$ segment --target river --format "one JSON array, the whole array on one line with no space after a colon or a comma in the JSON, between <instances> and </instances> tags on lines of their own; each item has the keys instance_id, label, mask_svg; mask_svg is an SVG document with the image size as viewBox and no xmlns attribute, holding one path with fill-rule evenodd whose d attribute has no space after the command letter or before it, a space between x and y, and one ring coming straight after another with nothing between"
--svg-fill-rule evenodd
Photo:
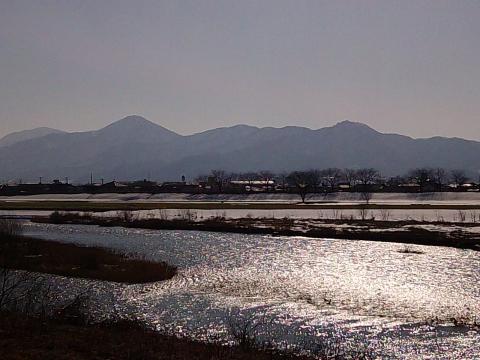
<instances>
[{"instance_id":1,"label":"river","mask_svg":"<svg viewBox=\"0 0 480 360\"><path fill-rule=\"evenodd\" d=\"M310 338L334 333L354 346L366 344L376 349L379 358L398 358L405 359L432 358L459 359L480 357L480 336L476 329L452 325L453 318L473 323L480 312L480 252L438 247L408 246L419 253L401 253L405 246L400 244L360 241L182 231L161 231L76 225L59 225L26 223L25 234L41 238L90 246L100 246L141 258L166 261L179 267L179 274L170 281L139 285L124 285L81 280L57 280L71 286L88 286L95 289L99 299L105 299L104 310L112 307L140 319L160 330L204 340L222 339L233 317L246 319L252 316L261 316L267 325L262 335L275 338L278 343L303 344Z\"/></svg>"}]
</instances>

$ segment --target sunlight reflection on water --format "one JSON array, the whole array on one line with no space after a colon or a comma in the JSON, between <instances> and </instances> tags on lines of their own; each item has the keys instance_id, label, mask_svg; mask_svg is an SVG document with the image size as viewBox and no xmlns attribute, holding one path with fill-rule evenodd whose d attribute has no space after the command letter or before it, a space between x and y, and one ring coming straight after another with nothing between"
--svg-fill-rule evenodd
<instances>
[{"instance_id":1,"label":"sunlight reflection on water","mask_svg":"<svg viewBox=\"0 0 480 360\"><path fill-rule=\"evenodd\" d=\"M141 285L108 285L115 294L115 300L124 311L133 313L160 329L173 329L176 333L204 338L223 331L226 315L230 308L239 308L243 311L262 311L275 320L277 335L292 342L302 336L304 329L338 327L349 336L361 334L382 344L389 357L428 358L443 358L439 354L448 353L447 358L476 358L480 353L477 343L480 338L476 331L448 326L452 318L463 319L473 322L480 311L480 254L473 251L438 247L408 246L422 254L407 254L399 252L405 245L389 243L304 238L180 231L163 231L71 225L27 224L27 234L44 238L93 246L102 246L149 259L166 261L179 266L179 275L170 281ZM425 322L432 320L443 325L434 328Z\"/></svg>"}]
</instances>

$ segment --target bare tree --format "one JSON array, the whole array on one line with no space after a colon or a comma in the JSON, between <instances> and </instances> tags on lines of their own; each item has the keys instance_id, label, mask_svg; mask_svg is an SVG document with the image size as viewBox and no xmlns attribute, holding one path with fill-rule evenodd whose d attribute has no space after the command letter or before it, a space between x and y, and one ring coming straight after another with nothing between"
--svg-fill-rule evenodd
<instances>
[{"instance_id":1,"label":"bare tree","mask_svg":"<svg viewBox=\"0 0 480 360\"><path fill-rule=\"evenodd\" d=\"M320 182L322 175L321 171L316 169L312 169L308 171L309 181L309 182L311 186L311 191L314 193L318 193L318 190Z\"/></svg>"},{"instance_id":2,"label":"bare tree","mask_svg":"<svg viewBox=\"0 0 480 360\"><path fill-rule=\"evenodd\" d=\"M231 181L236 180L241 180L242 174L240 173L231 172L229 176Z\"/></svg>"},{"instance_id":3,"label":"bare tree","mask_svg":"<svg viewBox=\"0 0 480 360\"><path fill-rule=\"evenodd\" d=\"M368 185L366 186L362 186L360 193L360 195L363 201L367 204L369 204L372 197L372 193Z\"/></svg>"},{"instance_id":4,"label":"bare tree","mask_svg":"<svg viewBox=\"0 0 480 360\"><path fill-rule=\"evenodd\" d=\"M388 179L388 180L386 183L388 187L397 187L406 182L408 181L403 177L399 176L395 176Z\"/></svg>"},{"instance_id":5,"label":"bare tree","mask_svg":"<svg viewBox=\"0 0 480 360\"><path fill-rule=\"evenodd\" d=\"M218 169L216 170L211 170L211 176L219 192L222 193L224 189L224 188L229 182L231 177L227 172L223 170Z\"/></svg>"},{"instance_id":6,"label":"bare tree","mask_svg":"<svg viewBox=\"0 0 480 360\"><path fill-rule=\"evenodd\" d=\"M363 169L360 169L356 171L356 177L358 182L364 185L371 185L377 183L380 178L380 174L376 169L372 168L367 168Z\"/></svg>"},{"instance_id":7,"label":"bare tree","mask_svg":"<svg viewBox=\"0 0 480 360\"><path fill-rule=\"evenodd\" d=\"M284 172L280 172L282 173L277 174L278 183L280 184L283 191L285 191L287 187L287 183L288 173Z\"/></svg>"},{"instance_id":8,"label":"bare tree","mask_svg":"<svg viewBox=\"0 0 480 360\"><path fill-rule=\"evenodd\" d=\"M420 186L420 191L423 192L425 188L425 187L433 178L433 172L431 169L427 168L416 168L418 169L411 170L409 175L410 179Z\"/></svg>"},{"instance_id":9,"label":"bare tree","mask_svg":"<svg viewBox=\"0 0 480 360\"><path fill-rule=\"evenodd\" d=\"M294 184L295 184L297 191L301 198L302 203L305 203L305 199L310 187L311 187L311 177L309 173L310 172L302 171L294 171L288 176L288 180Z\"/></svg>"},{"instance_id":10,"label":"bare tree","mask_svg":"<svg viewBox=\"0 0 480 360\"><path fill-rule=\"evenodd\" d=\"M36 311L44 311L43 305L46 298L49 294L49 288L44 277L40 274L34 273L27 271L18 271L14 269L14 265L11 256L7 250L7 241L1 241L10 238L16 238L22 235L22 225L17 221L10 219L0 219L0 261L1 265L0 272L0 311L10 310L11 311L21 311L27 314L27 315Z\"/></svg>"},{"instance_id":11,"label":"bare tree","mask_svg":"<svg viewBox=\"0 0 480 360\"><path fill-rule=\"evenodd\" d=\"M46 312L45 303L46 298L50 295L50 288L46 279L43 275L27 271L17 271L8 267L4 267L0 269L0 311L21 311L28 315L32 315L37 312L43 313Z\"/></svg>"},{"instance_id":12,"label":"bare tree","mask_svg":"<svg viewBox=\"0 0 480 360\"><path fill-rule=\"evenodd\" d=\"M266 192L268 192L272 181L274 179L275 175L274 173L270 171L265 170L259 172L259 176L263 182L265 187Z\"/></svg>"},{"instance_id":13,"label":"bare tree","mask_svg":"<svg viewBox=\"0 0 480 360\"><path fill-rule=\"evenodd\" d=\"M340 169L336 168L329 168L322 171L322 174L325 181L328 185L330 189L331 192L333 192L342 176L342 172Z\"/></svg>"},{"instance_id":14,"label":"bare tree","mask_svg":"<svg viewBox=\"0 0 480 360\"><path fill-rule=\"evenodd\" d=\"M465 171L457 169L458 170L452 170L451 173L451 177L454 183L457 187L462 185L466 183L468 179L465 173Z\"/></svg>"},{"instance_id":15,"label":"bare tree","mask_svg":"<svg viewBox=\"0 0 480 360\"><path fill-rule=\"evenodd\" d=\"M437 168L432 171L432 178L435 183L436 186L439 191L442 191L443 187L447 181L448 176L447 175L446 171L442 168Z\"/></svg>"},{"instance_id":16,"label":"bare tree","mask_svg":"<svg viewBox=\"0 0 480 360\"><path fill-rule=\"evenodd\" d=\"M343 174L343 176L345 180L348 184L351 189L356 183L358 179L357 172L357 170L353 169L344 169Z\"/></svg>"},{"instance_id":17,"label":"bare tree","mask_svg":"<svg viewBox=\"0 0 480 360\"><path fill-rule=\"evenodd\" d=\"M380 174L376 169L370 168L361 169L357 170L356 175L358 183L359 181L360 188L359 188L362 199L367 204L369 203L372 197L372 185L376 184L380 178Z\"/></svg>"}]
</instances>

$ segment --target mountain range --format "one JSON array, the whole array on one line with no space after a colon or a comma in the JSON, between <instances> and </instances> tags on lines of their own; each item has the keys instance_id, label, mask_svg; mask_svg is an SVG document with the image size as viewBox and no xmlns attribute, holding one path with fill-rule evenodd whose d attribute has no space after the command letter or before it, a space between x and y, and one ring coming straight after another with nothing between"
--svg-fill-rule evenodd
<instances>
[{"instance_id":1,"label":"mountain range","mask_svg":"<svg viewBox=\"0 0 480 360\"><path fill-rule=\"evenodd\" d=\"M179 180L183 174L189 179L213 169L221 169L238 172L262 170L283 171L328 167L349 168L374 167L386 176L401 175L414 168L421 167L441 167L447 169L464 169L471 177L477 177L480 169L480 142L456 138L437 137L420 139L394 134L383 134L363 124L349 121L340 122L334 126L313 130L308 128L291 126L280 128L267 127L261 128L244 125L214 129L188 136L180 135L142 117L134 115L126 117L99 130L83 132L67 132L46 128L42 128L11 134L0 140L0 181L19 179L26 181L37 181L40 176L46 179L69 177L73 182L89 181L91 172L95 178L129 180L149 178L157 180Z\"/></svg>"}]
</instances>

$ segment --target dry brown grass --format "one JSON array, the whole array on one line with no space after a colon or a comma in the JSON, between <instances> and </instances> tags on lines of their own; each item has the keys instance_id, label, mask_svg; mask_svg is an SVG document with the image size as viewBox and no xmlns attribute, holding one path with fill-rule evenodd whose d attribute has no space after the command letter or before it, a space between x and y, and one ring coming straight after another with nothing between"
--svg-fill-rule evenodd
<instances>
[{"instance_id":1,"label":"dry brown grass","mask_svg":"<svg viewBox=\"0 0 480 360\"><path fill-rule=\"evenodd\" d=\"M29 237L0 235L0 267L35 272L54 274L63 276L103 280L124 283L144 283L171 279L176 273L176 268L164 262L157 263L143 260L130 259L123 255L114 253L105 249L93 247L81 247L75 245L35 239Z\"/></svg>"}]
</instances>

